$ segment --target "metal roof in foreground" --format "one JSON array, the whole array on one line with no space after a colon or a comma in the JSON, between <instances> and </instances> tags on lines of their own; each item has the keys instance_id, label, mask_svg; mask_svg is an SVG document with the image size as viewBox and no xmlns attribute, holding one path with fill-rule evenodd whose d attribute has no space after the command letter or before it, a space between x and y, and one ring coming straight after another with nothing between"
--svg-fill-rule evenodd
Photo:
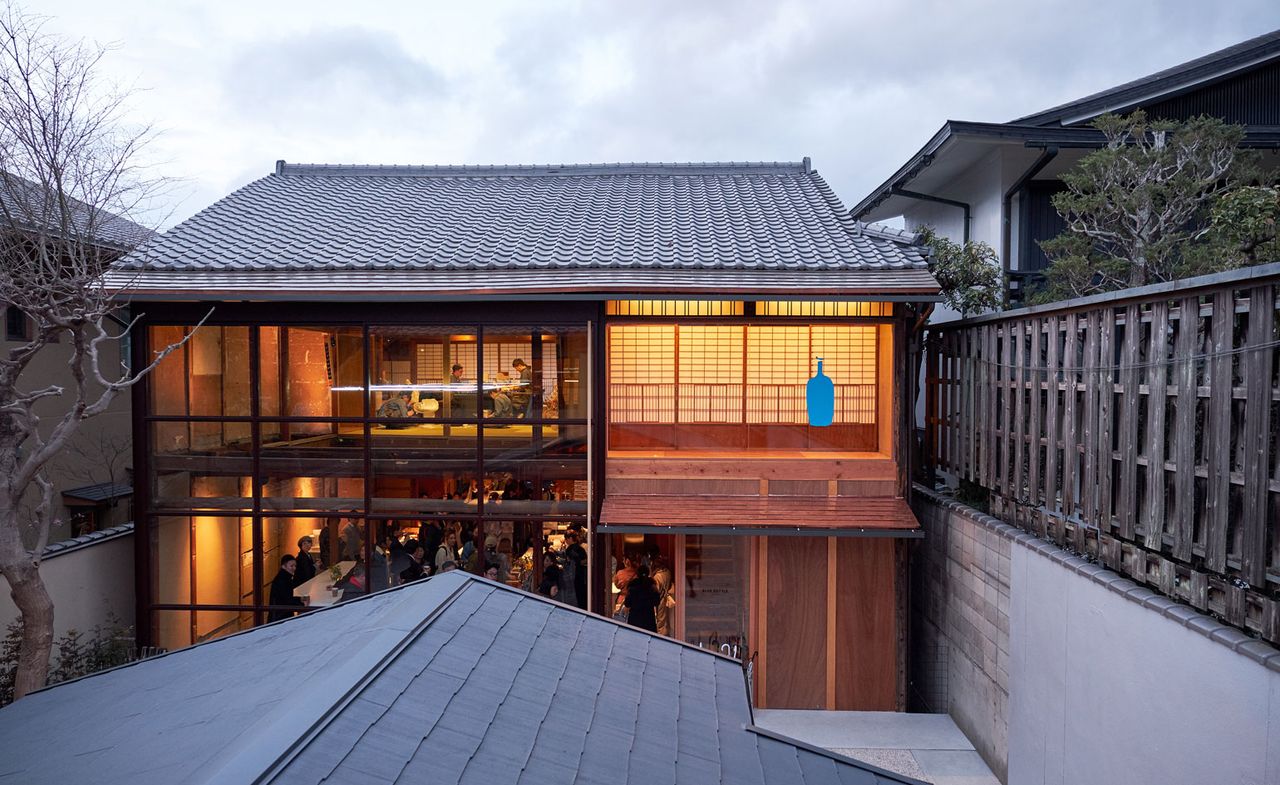
<instances>
[{"instance_id":1,"label":"metal roof in foreground","mask_svg":"<svg viewBox=\"0 0 1280 785\"><path fill-rule=\"evenodd\" d=\"M915 236L867 226L854 219L807 159L799 163L624 164L487 167L346 166L278 164L276 171L225 197L117 263L109 283L152 297L166 293L209 298L237 296L246 282L260 290L281 289L304 296L409 290L423 296L454 293L481 296L488 291L521 288L547 293L635 293L668 288L708 291L750 282L780 292L850 286L846 293L867 295L881 290L936 293L937 288ZM785 275L802 275L799 285Z\"/></svg>"},{"instance_id":2,"label":"metal roof in foreground","mask_svg":"<svg viewBox=\"0 0 1280 785\"><path fill-rule=\"evenodd\" d=\"M47 689L0 710L0 781L31 783L321 783L531 783L697 783L818 783L829 785L919 782L755 727L739 662L461 572L453 572Z\"/></svg>"}]
</instances>

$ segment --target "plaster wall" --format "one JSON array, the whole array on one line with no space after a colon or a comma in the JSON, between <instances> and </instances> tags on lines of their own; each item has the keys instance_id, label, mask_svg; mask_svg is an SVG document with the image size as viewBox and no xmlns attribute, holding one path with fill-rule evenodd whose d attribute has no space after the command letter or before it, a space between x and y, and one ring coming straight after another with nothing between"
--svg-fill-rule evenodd
<instances>
[{"instance_id":1,"label":"plaster wall","mask_svg":"<svg viewBox=\"0 0 1280 785\"><path fill-rule=\"evenodd\" d=\"M1168 617L1077 573L1063 564L1022 546L1012 552L1011 662L1008 730L1008 782L1021 784L1166 783L1177 782L1280 783L1280 674Z\"/></svg>"},{"instance_id":2,"label":"plaster wall","mask_svg":"<svg viewBox=\"0 0 1280 785\"><path fill-rule=\"evenodd\" d=\"M135 619L133 532L128 532L70 549L65 552L46 555L39 569L55 607L54 633L56 640L72 629L86 633L99 625L106 625L112 615L124 626L133 626ZM0 633L20 616L6 589L0 592Z\"/></svg>"},{"instance_id":3,"label":"plaster wall","mask_svg":"<svg viewBox=\"0 0 1280 785\"><path fill-rule=\"evenodd\" d=\"M126 391L117 395L104 413L84 422L72 437L67 447L46 466L47 474L56 491L54 499L58 519L47 540L54 542L72 537L71 512L62 502L61 491L106 482L127 482L132 463L130 394ZM61 342L48 344L37 353L21 376L21 388L28 390L59 386L71 391L73 384L66 365L72 353L69 340L64 336ZM73 402L73 394L69 392L37 404L36 410L41 419L41 431L47 435ZM115 340L102 344L102 368L108 375L119 366L122 349L128 348ZM129 500L124 498L99 523L99 529L127 520ZM23 344L7 340L0 332L0 351L6 352ZM36 503L38 495L34 491L26 496L29 504ZM34 545L33 532L24 532L29 547ZM97 394L96 387L91 387L90 396ZM0 306L0 316L6 310Z\"/></svg>"},{"instance_id":4,"label":"plaster wall","mask_svg":"<svg viewBox=\"0 0 1280 785\"><path fill-rule=\"evenodd\" d=\"M980 512L917 487L912 505L927 534L912 557L912 636L910 648L910 697L913 710L948 713L1002 781L1019 785L1121 783L1225 782L1256 784L1280 782L1280 651Z\"/></svg>"}]
</instances>

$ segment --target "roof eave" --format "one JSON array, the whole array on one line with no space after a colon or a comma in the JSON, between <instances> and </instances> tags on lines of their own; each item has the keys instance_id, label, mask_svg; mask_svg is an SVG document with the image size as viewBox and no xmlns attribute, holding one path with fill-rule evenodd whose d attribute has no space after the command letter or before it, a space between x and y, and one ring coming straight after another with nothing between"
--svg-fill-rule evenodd
<instances>
[{"instance_id":1,"label":"roof eave","mask_svg":"<svg viewBox=\"0 0 1280 785\"><path fill-rule=\"evenodd\" d=\"M998 144L1019 143L1025 147L1040 147L1053 146L1061 148L1096 149L1106 144L1102 131L1089 127L1041 126L1011 123L989 123L965 121L948 121L933 138L891 177L860 201L850 212L853 218L860 220L892 195L894 188L903 188L938 157L946 152L946 142L961 137ZM1240 146L1253 149L1280 149L1280 128L1269 126L1246 126L1246 132Z\"/></svg>"},{"instance_id":2,"label":"roof eave","mask_svg":"<svg viewBox=\"0 0 1280 785\"><path fill-rule=\"evenodd\" d=\"M1088 120L1109 112L1116 112L1130 109L1144 102L1173 97L1266 63L1280 56L1280 38L1273 37L1262 42L1256 47L1216 58L1211 54L1171 68L1164 76L1154 79L1160 72L1069 102L1010 121L1015 124L1041 125L1054 123L1070 125Z\"/></svg>"}]
</instances>

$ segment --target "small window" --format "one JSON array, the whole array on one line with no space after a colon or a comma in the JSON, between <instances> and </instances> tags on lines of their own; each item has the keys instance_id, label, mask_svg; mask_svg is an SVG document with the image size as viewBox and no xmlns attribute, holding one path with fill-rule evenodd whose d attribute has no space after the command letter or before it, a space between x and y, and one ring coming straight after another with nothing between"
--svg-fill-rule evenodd
<instances>
[{"instance_id":1,"label":"small window","mask_svg":"<svg viewBox=\"0 0 1280 785\"><path fill-rule=\"evenodd\" d=\"M620 301L607 301L605 314L613 316L659 316L663 317L718 316L740 316L744 314L744 303L739 301L681 300L624 300Z\"/></svg>"},{"instance_id":2,"label":"small window","mask_svg":"<svg viewBox=\"0 0 1280 785\"><path fill-rule=\"evenodd\" d=\"M5 309L5 339L11 341L27 341L31 340L30 321L20 309L14 306L10 306Z\"/></svg>"}]
</instances>

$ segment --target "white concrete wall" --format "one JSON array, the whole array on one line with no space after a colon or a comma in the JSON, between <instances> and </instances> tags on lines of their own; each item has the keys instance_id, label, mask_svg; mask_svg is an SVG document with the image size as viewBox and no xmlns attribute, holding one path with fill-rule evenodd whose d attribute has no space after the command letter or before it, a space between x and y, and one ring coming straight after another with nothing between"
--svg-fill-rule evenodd
<instances>
[{"instance_id":1,"label":"white concrete wall","mask_svg":"<svg viewBox=\"0 0 1280 785\"><path fill-rule=\"evenodd\" d=\"M45 556L40 570L55 607L55 641L71 629L86 632L98 625L105 625L112 614L124 625L131 626L135 621L134 564L134 534L129 532ZM0 631L5 630L19 615L5 584L0 594Z\"/></svg>"},{"instance_id":2,"label":"white concrete wall","mask_svg":"<svg viewBox=\"0 0 1280 785\"><path fill-rule=\"evenodd\" d=\"M1011 649L1008 782L1020 785L1045 783L1081 785L1167 783L1280 783L1280 674L1187 626L1028 548L1013 548L1010 637Z\"/></svg>"}]
</instances>

